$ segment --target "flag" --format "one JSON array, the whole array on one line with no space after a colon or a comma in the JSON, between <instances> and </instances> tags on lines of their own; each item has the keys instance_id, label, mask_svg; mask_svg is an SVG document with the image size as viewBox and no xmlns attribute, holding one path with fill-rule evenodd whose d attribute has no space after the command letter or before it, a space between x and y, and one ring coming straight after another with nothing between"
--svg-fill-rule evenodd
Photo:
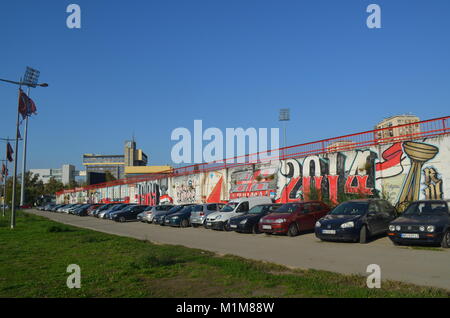
<instances>
[{"instance_id":1,"label":"flag","mask_svg":"<svg viewBox=\"0 0 450 318\"><path fill-rule=\"evenodd\" d=\"M6 149L7 155L7 159L10 163L11 162L13 161L13 157L12 156L14 153L13 149L12 148L12 147L8 141L7 146L7 151Z\"/></svg>"},{"instance_id":2,"label":"flag","mask_svg":"<svg viewBox=\"0 0 450 318\"><path fill-rule=\"evenodd\" d=\"M19 89L19 111L23 118L24 120L27 116L31 116L31 115L36 113L37 110L34 101L25 94L22 89Z\"/></svg>"},{"instance_id":3,"label":"flag","mask_svg":"<svg viewBox=\"0 0 450 318\"><path fill-rule=\"evenodd\" d=\"M6 178L8 175L8 171L5 165L6 164L2 164L2 170L0 176L0 182L4 182L2 181L7 179Z\"/></svg>"}]
</instances>

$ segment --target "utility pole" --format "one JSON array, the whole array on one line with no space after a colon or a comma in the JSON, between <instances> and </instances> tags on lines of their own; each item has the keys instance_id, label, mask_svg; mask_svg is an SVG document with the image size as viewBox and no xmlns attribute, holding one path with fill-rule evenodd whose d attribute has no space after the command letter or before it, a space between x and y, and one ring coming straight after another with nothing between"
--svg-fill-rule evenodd
<instances>
[{"instance_id":1,"label":"utility pole","mask_svg":"<svg viewBox=\"0 0 450 318\"><path fill-rule=\"evenodd\" d=\"M287 141L286 128L286 122L290 120L290 109L286 108L282 109L280 109L279 116L279 122L283 122L283 126L284 134L283 132L284 138L284 143L283 150L282 159L284 162L286 172L287 174L286 154ZM288 203L289 195L288 191L287 176L285 176L285 199L284 197L285 202L283 203Z\"/></svg>"},{"instance_id":2,"label":"utility pole","mask_svg":"<svg viewBox=\"0 0 450 318\"><path fill-rule=\"evenodd\" d=\"M27 66L25 74L23 79L21 78L19 82L4 79L0 79L1 82L5 82L17 85L19 85L19 97L21 97L22 91L22 86L28 86L28 95L30 92L30 87L48 87L48 83L38 83L40 73L38 70L28 67ZM16 206L15 202L16 196L17 168L17 161L18 143L19 137L20 115L19 106L17 112L16 133L14 153L14 162L13 185L12 193L11 212L11 229L15 229L16 217L15 213L16 211ZM23 204L24 195L25 187L24 182L26 163L26 148L27 128L26 126L25 134L25 138L23 160L22 182L21 187L21 203ZM29 109L27 109L26 122L27 127L28 125L28 117L30 114L28 113ZM26 107L30 107L29 103L30 99L28 97L28 101Z\"/></svg>"}]
</instances>

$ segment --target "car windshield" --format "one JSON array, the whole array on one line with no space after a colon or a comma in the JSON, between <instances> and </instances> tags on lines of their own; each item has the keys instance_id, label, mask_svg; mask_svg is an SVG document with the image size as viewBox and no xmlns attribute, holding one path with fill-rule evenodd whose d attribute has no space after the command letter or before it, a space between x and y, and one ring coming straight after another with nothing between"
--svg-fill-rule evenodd
<instances>
[{"instance_id":1,"label":"car windshield","mask_svg":"<svg viewBox=\"0 0 450 318\"><path fill-rule=\"evenodd\" d=\"M184 207L182 206L176 206L172 208L167 212L170 213L174 213L179 211Z\"/></svg>"},{"instance_id":2,"label":"car windshield","mask_svg":"<svg viewBox=\"0 0 450 318\"><path fill-rule=\"evenodd\" d=\"M248 213L251 214L259 214L266 211L267 210L267 206L263 205L257 205L259 206L254 206L254 207L250 209Z\"/></svg>"},{"instance_id":3,"label":"car windshield","mask_svg":"<svg viewBox=\"0 0 450 318\"><path fill-rule=\"evenodd\" d=\"M443 202L433 203L435 202L419 202L417 203L412 203L407 209L404 213L404 215L441 215L447 213L448 213L448 209L445 203Z\"/></svg>"},{"instance_id":4,"label":"car windshield","mask_svg":"<svg viewBox=\"0 0 450 318\"><path fill-rule=\"evenodd\" d=\"M192 211L193 207L194 206L187 206L185 207L178 212L179 213L188 213Z\"/></svg>"},{"instance_id":5,"label":"car windshield","mask_svg":"<svg viewBox=\"0 0 450 318\"><path fill-rule=\"evenodd\" d=\"M240 203L236 202L232 202L230 203L229 203L220 210L220 212L230 212L234 211L237 206Z\"/></svg>"},{"instance_id":6,"label":"car windshield","mask_svg":"<svg viewBox=\"0 0 450 318\"><path fill-rule=\"evenodd\" d=\"M297 211L301 206L301 204L297 203L289 203L283 205L274 211L272 212L275 213L291 213Z\"/></svg>"},{"instance_id":7,"label":"car windshield","mask_svg":"<svg viewBox=\"0 0 450 318\"><path fill-rule=\"evenodd\" d=\"M137 206L135 205L129 205L131 206L126 206L121 209L123 211L129 211L133 209L133 208Z\"/></svg>"},{"instance_id":8,"label":"car windshield","mask_svg":"<svg viewBox=\"0 0 450 318\"><path fill-rule=\"evenodd\" d=\"M150 206L146 207L144 211L148 211L152 210L154 206Z\"/></svg>"},{"instance_id":9,"label":"car windshield","mask_svg":"<svg viewBox=\"0 0 450 318\"><path fill-rule=\"evenodd\" d=\"M192 212L202 212L203 210L203 205L197 205L193 207Z\"/></svg>"},{"instance_id":10,"label":"car windshield","mask_svg":"<svg viewBox=\"0 0 450 318\"><path fill-rule=\"evenodd\" d=\"M330 215L362 215L366 213L368 209L368 202L346 202L339 205L331 212L330 211Z\"/></svg>"}]
</instances>

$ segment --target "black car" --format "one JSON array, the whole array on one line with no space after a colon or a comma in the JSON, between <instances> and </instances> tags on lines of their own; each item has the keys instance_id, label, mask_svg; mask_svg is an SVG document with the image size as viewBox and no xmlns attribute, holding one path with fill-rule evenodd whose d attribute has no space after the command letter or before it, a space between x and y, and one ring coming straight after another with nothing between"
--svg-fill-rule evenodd
<instances>
[{"instance_id":1,"label":"black car","mask_svg":"<svg viewBox=\"0 0 450 318\"><path fill-rule=\"evenodd\" d=\"M193 204L185 204L181 205L177 205L173 207L167 211L161 211L156 214L153 219L153 223L156 224L158 224L162 226L166 225L165 221L166 217L168 217L180 211L185 207L187 206L191 206Z\"/></svg>"},{"instance_id":2,"label":"black car","mask_svg":"<svg viewBox=\"0 0 450 318\"><path fill-rule=\"evenodd\" d=\"M412 202L400 217L390 223L388 235L392 242L397 245L406 244L425 244L436 245L440 244L444 248L450 248L450 212L449 208L450 200L425 200Z\"/></svg>"},{"instance_id":3,"label":"black car","mask_svg":"<svg viewBox=\"0 0 450 318\"><path fill-rule=\"evenodd\" d=\"M363 243L367 243L367 241L370 237L387 233L389 225L397 216L396 210L388 201L381 199L364 199L360 200L354 200L341 203L328 214L317 222L315 228L315 235L321 240L327 240L350 241Z\"/></svg>"},{"instance_id":4,"label":"black car","mask_svg":"<svg viewBox=\"0 0 450 318\"><path fill-rule=\"evenodd\" d=\"M145 210L148 207L145 205L129 205L122 210L115 212L113 212L111 216L112 220L116 221L117 222L125 222L129 220L137 220L137 215Z\"/></svg>"},{"instance_id":5,"label":"black car","mask_svg":"<svg viewBox=\"0 0 450 318\"><path fill-rule=\"evenodd\" d=\"M79 216L87 216L87 213L88 209L93 205L91 204L84 204L72 212L72 214Z\"/></svg>"},{"instance_id":6,"label":"black car","mask_svg":"<svg viewBox=\"0 0 450 318\"><path fill-rule=\"evenodd\" d=\"M268 214L272 213L279 208L283 204L264 204L255 206L249 210L246 214L239 216L231 218L229 222L230 229L242 233L256 233L254 234L260 233L259 228L259 222L261 218Z\"/></svg>"}]
</instances>

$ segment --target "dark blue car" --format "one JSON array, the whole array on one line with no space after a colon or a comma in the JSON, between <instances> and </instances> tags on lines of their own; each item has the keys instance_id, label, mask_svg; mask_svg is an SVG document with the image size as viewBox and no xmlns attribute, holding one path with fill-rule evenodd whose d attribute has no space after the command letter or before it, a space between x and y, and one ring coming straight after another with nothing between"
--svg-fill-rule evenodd
<instances>
[{"instance_id":1,"label":"dark blue car","mask_svg":"<svg viewBox=\"0 0 450 318\"><path fill-rule=\"evenodd\" d=\"M387 233L389 225L396 217L396 210L388 201L380 199L365 199L361 200L353 200L342 203L335 208L328 214L317 222L315 228L315 234L319 239L324 240L351 241L355 242L366 243L370 237Z\"/></svg>"},{"instance_id":2,"label":"dark blue car","mask_svg":"<svg viewBox=\"0 0 450 318\"><path fill-rule=\"evenodd\" d=\"M171 215L165 217L165 224L174 227L186 227L190 226L190 217L195 205L189 205L191 206L186 206L179 211Z\"/></svg>"},{"instance_id":3,"label":"dark blue car","mask_svg":"<svg viewBox=\"0 0 450 318\"><path fill-rule=\"evenodd\" d=\"M178 205L173 207L167 211L161 211L156 214L153 219L153 223L156 224L158 224L162 226L166 225L165 221L167 217L168 217L182 210L184 207L189 206L193 204L186 204L182 205Z\"/></svg>"}]
</instances>

